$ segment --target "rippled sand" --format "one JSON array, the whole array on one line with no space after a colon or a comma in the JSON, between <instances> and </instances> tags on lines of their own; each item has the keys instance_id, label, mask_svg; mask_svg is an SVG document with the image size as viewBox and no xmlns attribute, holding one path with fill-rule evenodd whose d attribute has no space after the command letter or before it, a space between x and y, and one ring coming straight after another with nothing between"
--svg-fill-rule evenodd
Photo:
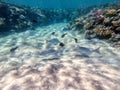
<instances>
[{"instance_id":1,"label":"rippled sand","mask_svg":"<svg viewBox=\"0 0 120 90\"><path fill-rule=\"evenodd\" d=\"M120 88L120 70L119 68L115 68L108 64L106 64L99 62L93 62L92 60L76 59L75 58L70 60L66 58L67 59L58 61L57 60L53 61L48 64L42 66L38 64L32 65L34 66L23 65L16 69L12 70L11 70L1 78L0 82L0 86L2 89L3 90L119 90Z\"/></svg>"},{"instance_id":2,"label":"rippled sand","mask_svg":"<svg viewBox=\"0 0 120 90\"><path fill-rule=\"evenodd\" d=\"M66 23L58 23L60 24L56 24L45 27L38 28L35 30L29 30L24 32L13 34L0 38L0 72L0 90L120 90L120 54L119 49L114 48L112 47L108 44L103 41L97 40L86 40L82 37L84 36L76 33L78 32L66 31L62 31L62 30L66 25ZM50 40L55 38L57 38L59 41L64 43L65 45L64 47L60 47L59 44L55 44L49 41ZM16 50L11 52L11 48L17 47ZM64 34L67 33L64 38L60 36ZM74 38L78 38L78 42L76 43ZM54 34L52 33L55 32Z\"/></svg>"}]
</instances>

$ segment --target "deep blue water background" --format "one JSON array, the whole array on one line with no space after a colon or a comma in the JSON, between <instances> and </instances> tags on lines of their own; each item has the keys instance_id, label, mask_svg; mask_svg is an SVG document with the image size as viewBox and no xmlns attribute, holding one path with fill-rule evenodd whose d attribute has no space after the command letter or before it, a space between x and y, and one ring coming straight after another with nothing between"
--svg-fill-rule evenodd
<instances>
[{"instance_id":1,"label":"deep blue water background","mask_svg":"<svg viewBox=\"0 0 120 90\"><path fill-rule=\"evenodd\" d=\"M19 5L23 5L35 7L50 8L62 8L60 9L69 8L81 8L90 6L94 5L98 5L107 3L120 2L120 0L2 0L10 3L13 3Z\"/></svg>"}]
</instances>

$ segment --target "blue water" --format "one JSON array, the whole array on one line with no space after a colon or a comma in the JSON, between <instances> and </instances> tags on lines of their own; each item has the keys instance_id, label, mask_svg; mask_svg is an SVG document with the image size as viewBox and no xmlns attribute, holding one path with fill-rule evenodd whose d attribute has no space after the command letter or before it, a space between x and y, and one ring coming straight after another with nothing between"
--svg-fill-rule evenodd
<instances>
[{"instance_id":1,"label":"blue water","mask_svg":"<svg viewBox=\"0 0 120 90\"><path fill-rule=\"evenodd\" d=\"M97 38L91 40L85 39L84 34L77 31L66 29L69 24L66 20L52 23L45 25L41 26L37 25L32 28L28 28L19 32L14 32L14 30L9 34L5 35L0 35L0 90L120 90L120 48L116 48L111 46L110 44L103 40L95 39ZM75 8L73 9L82 8L89 7L89 6L106 4L107 3L120 2L120 0L3 0L6 2L22 6L38 7L44 9L60 9L66 9ZM20 11L17 8L15 9Z\"/></svg>"},{"instance_id":2,"label":"blue water","mask_svg":"<svg viewBox=\"0 0 120 90\"><path fill-rule=\"evenodd\" d=\"M67 9L72 8L82 8L94 5L97 5L109 3L120 2L120 0L101 0L97 1L93 0L4 0L4 1L12 3L19 5L23 5L35 7L48 8L48 9L51 8L55 8L59 9L57 8L61 9L60 8L62 9L69 8Z\"/></svg>"}]
</instances>

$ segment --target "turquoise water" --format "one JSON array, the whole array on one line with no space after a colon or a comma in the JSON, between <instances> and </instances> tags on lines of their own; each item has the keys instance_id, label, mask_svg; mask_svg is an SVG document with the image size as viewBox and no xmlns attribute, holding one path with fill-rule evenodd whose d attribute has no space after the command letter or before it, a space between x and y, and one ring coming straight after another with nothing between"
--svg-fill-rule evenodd
<instances>
[{"instance_id":1,"label":"turquoise water","mask_svg":"<svg viewBox=\"0 0 120 90\"><path fill-rule=\"evenodd\" d=\"M97 1L93 0L69 0L71 1L67 0L4 0L4 1L17 4L18 5L26 5L34 7L39 7L46 8L50 9L48 8L58 8L56 9L62 8L60 9L69 8L67 9L72 8L81 8L90 6L95 5L97 5L109 3L120 2L120 0L101 0Z\"/></svg>"},{"instance_id":2,"label":"turquoise water","mask_svg":"<svg viewBox=\"0 0 120 90\"><path fill-rule=\"evenodd\" d=\"M66 29L69 25L70 22L65 19L60 22L55 21L51 23L44 25L36 25L31 28L23 29L19 32L15 32L13 29L11 32L0 32L0 90L120 90L120 48L113 47L106 41L95 38L91 40L85 38L85 34L77 31ZM49 8L61 8L65 9L82 7L86 7L94 5L109 3L113 3L115 1L120 1L118 0L100 0L96 3L95 0L64 0L64 2L59 0L40 0L4 0L7 2L13 3L17 5L28 5L32 7L36 7ZM36 22L38 21L33 21Z\"/></svg>"}]
</instances>

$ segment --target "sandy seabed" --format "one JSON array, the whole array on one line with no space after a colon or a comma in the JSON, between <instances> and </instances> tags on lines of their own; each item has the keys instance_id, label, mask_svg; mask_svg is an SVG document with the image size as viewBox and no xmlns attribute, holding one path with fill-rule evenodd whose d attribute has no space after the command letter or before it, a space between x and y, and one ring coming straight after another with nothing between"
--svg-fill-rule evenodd
<instances>
[{"instance_id":1,"label":"sandy seabed","mask_svg":"<svg viewBox=\"0 0 120 90\"><path fill-rule=\"evenodd\" d=\"M109 45L109 44L102 41L96 39L92 40L88 40L84 39L84 35L80 34L79 35L77 31L62 30L68 24L64 23L57 23L59 24L55 24L43 27L39 27L34 30L28 30L24 32L12 34L8 35L4 37L0 37L0 90L120 90L120 53L118 48L114 48ZM59 43L60 42L61 42L65 44L65 46L60 48ZM17 47L16 50L11 52L11 48L15 48L13 47ZM78 38L78 42L76 43L74 38ZM65 37L61 37L64 33Z\"/></svg>"}]
</instances>

